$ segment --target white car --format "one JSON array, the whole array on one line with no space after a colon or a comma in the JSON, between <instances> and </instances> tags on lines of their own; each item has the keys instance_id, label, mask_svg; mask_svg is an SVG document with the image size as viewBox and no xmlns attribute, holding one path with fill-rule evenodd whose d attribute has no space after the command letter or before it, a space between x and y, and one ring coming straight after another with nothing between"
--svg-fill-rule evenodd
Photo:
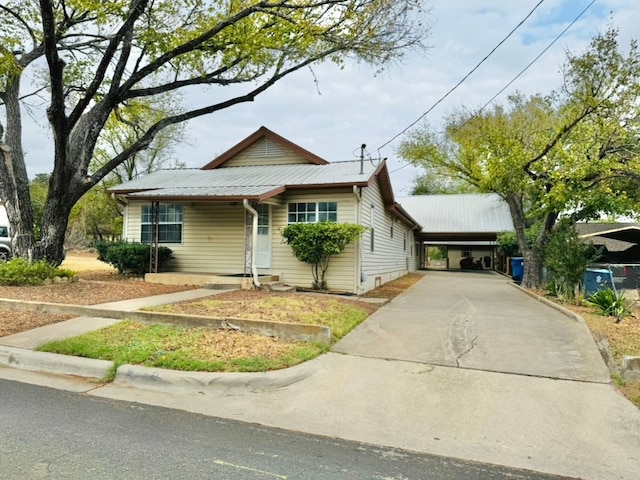
<instances>
[{"instance_id":1,"label":"white car","mask_svg":"<svg viewBox=\"0 0 640 480\"><path fill-rule=\"evenodd\" d=\"M9 234L9 226L0 225L0 261L5 261L11 258L12 251L11 238Z\"/></svg>"}]
</instances>

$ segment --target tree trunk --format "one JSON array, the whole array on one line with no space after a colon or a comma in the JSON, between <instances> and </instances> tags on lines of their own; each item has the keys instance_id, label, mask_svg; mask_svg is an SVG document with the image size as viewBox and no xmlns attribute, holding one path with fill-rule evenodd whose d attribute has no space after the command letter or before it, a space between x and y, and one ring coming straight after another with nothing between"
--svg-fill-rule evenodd
<instances>
[{"instance_id":1,"label":"tree trunk","mask_svg":"<svg viewBox=\"0 0 640 480\"><path fill-rule=\"evenodd\" d=\"M13 254L31 260L34 254L35 245L33 213L29 192L29 181L24 160L24 154L22 148L22 129L21 114L19 102L20 76L12 76L7 79L6 91L2 94L5 105L6 119L5 137L6 143L0 150L0 199L4 199L12 235Z\"/></svg>"},{"instance_id":2,"label":"tree trunk","mask_svg":"<svg viewBox=\"0 0 640 480\"><path fill-rule=\"evenodd\" d=\"M542 260L540 252L535 246L529 247L526 236L526 230L527 226L526 217L524 210L524 200L521 196L511 195L505 199L509 207L519 247L524 259L524 269L522 282L522 286L526 288L537 288L541 286L541 282Z\"/></svg>"}]
</instances>

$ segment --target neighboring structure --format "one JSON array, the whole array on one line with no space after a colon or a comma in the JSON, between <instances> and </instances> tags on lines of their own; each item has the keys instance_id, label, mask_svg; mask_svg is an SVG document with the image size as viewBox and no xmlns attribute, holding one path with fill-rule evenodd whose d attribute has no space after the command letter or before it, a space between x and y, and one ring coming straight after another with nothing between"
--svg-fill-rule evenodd
<instances>
[{"instance_id":1,"label":"neighboring structure","mask_svg":"<svg viewBox=\"0 0 640 480\"><path fill-rule=\"evenodd\" d=\"M576 223L576 229L580 237L598 247L603 248L602 257L598 262L607 263L640 263L640 225L636 223Z\"/></svg>"},{"instance_id":2,"label":"neighboring structure","mask_svg":"<svg viewBox=\"0 0 640 480\"><path fill-rule=\"evenodd\" d=\"M247 138L200 169L162 170L115 187L111 191L126 202L123 238L129 241L150 242L153 228L157 226L160 243L172 249L175 257L167 266L170 271L204 274L251 276L255 284L259 284L261 275L275 275L288 286L309 287L312 281L310 266L297 260L279 232L290 223L323 221L360 224L369 228L363 237L331 260L326 279L330 290L354 293L361 293L418 268L419 254L415 234L421 227L394 199L386 162L354 161L330 163L263 127Z\"/></svg>"},{"instance_id":3,"label":"neighboring structure","mask_svg":"<svg viewBox=\"0 0 640 480\"><path fill-rule=\"evenodd\" d=\"M450 269L460 269L461 259L473 259L474 264L483 268L494 268L496 261L495 249L497 233L514 230L513 224L508 206L498 194L452 194L450 195L429 195L405 197L397 200L423 228L418 237L423 244L422 260L424 267L429 267L429 249L434 248L444 250L446 261L442 267Z\"/></svg>"}]
</instances>

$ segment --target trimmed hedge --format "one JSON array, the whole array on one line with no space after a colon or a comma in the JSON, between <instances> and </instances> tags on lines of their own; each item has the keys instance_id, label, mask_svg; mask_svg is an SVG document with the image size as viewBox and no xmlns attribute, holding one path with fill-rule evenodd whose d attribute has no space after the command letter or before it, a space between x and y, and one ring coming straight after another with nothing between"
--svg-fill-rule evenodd
<instances>
[{"instance_id":1,"label":"trimmed hedge","mask_svg":"<svg viewBox=\"0 0 640 480\"><path fill-rule=\"evenodd\" d=\"M120 274L130 273L138 276L142 276L150 270L150 244L145 244L132 242L132 243L120 241L121 242L100 242L95 245L98 254L98 260L110 264L116 268ZM158 268L174 257L172 250L167 247L160 246L158 250Z\"/></svg>"}]
</instances>

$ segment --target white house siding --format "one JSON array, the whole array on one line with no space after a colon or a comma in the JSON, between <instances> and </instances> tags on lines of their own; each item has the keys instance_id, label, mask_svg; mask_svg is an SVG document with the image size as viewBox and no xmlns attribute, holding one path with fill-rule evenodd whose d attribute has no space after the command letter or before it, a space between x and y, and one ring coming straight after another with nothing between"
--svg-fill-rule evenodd
<instances>
[{"instance_id":1,"label":"white house siding","mask_svg":"<svg viewBox=\"0 0 640 480\"><path fill-rule=\"evenodd\" d=\"M162 244L172 249L175 258L167 264L165 270L199 273L212 273L235 274L243 273L244 267L244 248L245 236L244 225L245 211L241 203L233 205L226 203L180 203L183 207L183 242L179 244ZM140 231L141 207L146 203L140 202L130 202L128 209L126 236L128 241L140 241Z\"/></svg>"},{"instance_id":2,"label":"white house siding","mask_svg":"<svg viewBox=\"0 0 640 480\"><path fill-rule=\"evenodd\" d=\"M405 274L409 271L415 270L417 263L415 256L415 240L412 230L389 213L384 207L382 196L377 181L362 189L361 216L361 224L373 228L374 240L374 249L371 251L371 229L362 236L361 247L362 280L361 291L367 291ZM393 226L393 237L391 232Z\"/></svg>"},{"instance_id":3,"label":"white house siding","mask_svg":"<svg viewBox=\"0 0 640 480\"><path fill-rule=\"evenodd\" d=\"M318 190L299 194L293 193L284 195L278 198L284 202L279 206L272 206L272 264L271 273L280 275L284 283L295 286L309 288L312 282L311 266L296 259L290 247L284 241L281 235L281 229L287 225L288 203L299 202L337 202L338 223L356 223L356 198L351 190ZM355 244L349 244L342 253L331 258L327 272L326 281L330 290L357 293L358 279L355 253L357 249Z\"/></svg>"},{"instance_id":4,"label":"white house siding","mask_svg":"<svg viewBox=\"0 0 640 480\"><path fill-rule=\"evenodd\" d=\"M220 168L245 166L266 165L297 164L306 164L310 162L303 158L292 150L286 148L267 139L263 139L262 141L258 142L250 148L246 150L224 163Z\"/></svg>"}]
</instances>

